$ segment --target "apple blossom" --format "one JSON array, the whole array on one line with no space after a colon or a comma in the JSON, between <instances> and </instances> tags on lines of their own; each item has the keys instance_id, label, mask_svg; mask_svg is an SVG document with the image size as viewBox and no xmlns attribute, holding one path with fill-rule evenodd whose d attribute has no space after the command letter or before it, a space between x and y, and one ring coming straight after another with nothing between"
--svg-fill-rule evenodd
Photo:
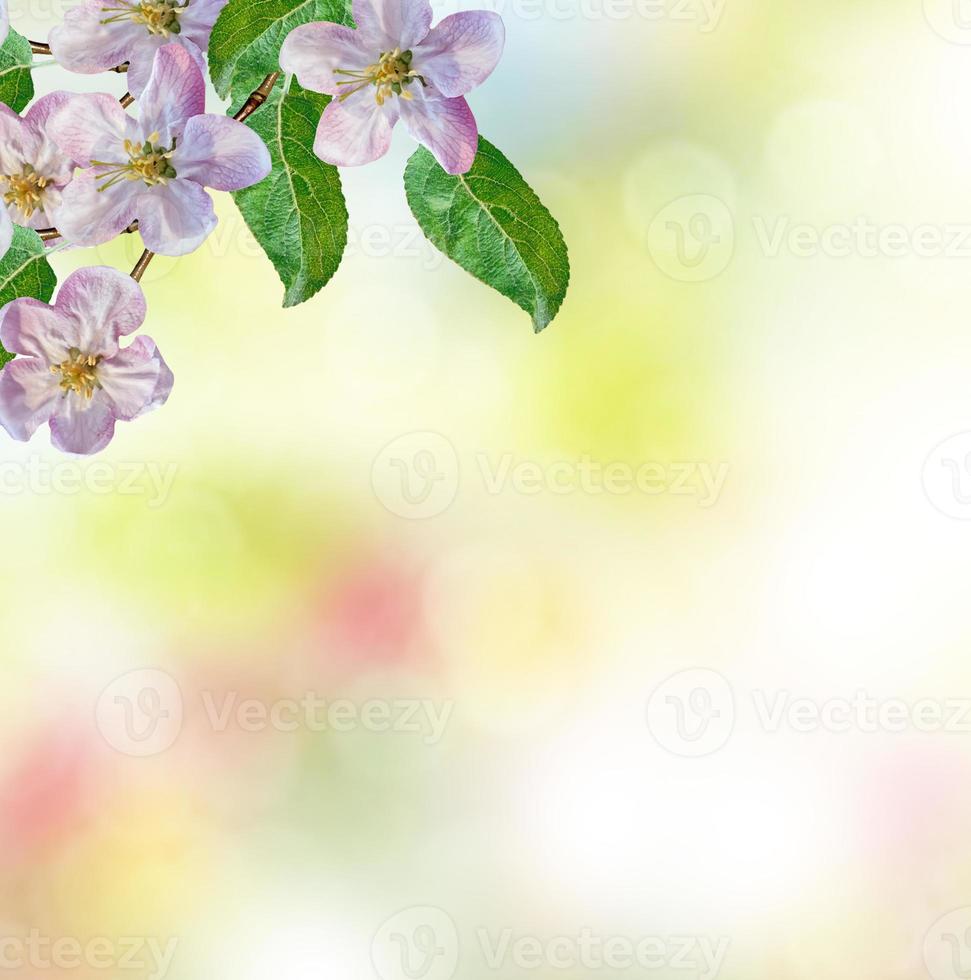
<instances>
[{"instance_id":1,"label":"apple blossom","mask_svg":"<svg viewBox=\"0 0 971 980\"><path fill-rule=\"evenodd\" d=\"M266 144L246 126L226 116L205 115L205 82L201 72L183 46L167 45L157 52L151 77L138 102L139 118L137 122L109 95L77 95L52 117L48 131L57 144L84 167L64 191L58 227L67 242L79 245L96 245L109 241L136 220L147 250L176 257L195 250L217 226L212 200L203 187L234 191L261 181L272 169Z\"/></svg>"},{"instance_id":2,"label":"apple blossom","mask_svg":"<svg viewBox=\"0 0 971 980\"><path fill-rule=\"evenodd\" d=\"M471 10L450 15L431 29L432 9L429 0L354 0L352 9L357 30L329 23L312 23L295 28L283 44L280 61L284 70L295 74L301 86L336 97L326 107L317 132L314 149L322 160L338 166L354 166L369 163L388 152L394 125L401 119L409 133L432 152L447 173L458 174L468 172L477 153L478 129L464 96L487 78L498 63L504 44L504 27L498 13Z\"/></svg>"},{"instance_id":3,"label":"apple blossom","mask_svg":"<svg viewBox=\"0 0 971 980\"><path fill-rule=\"evenodd\" d=\"M68 92L54 92L38 100L22 118L0 103L0 191L7 215L17 224L37 229L55 226L63 190L73 177L75 162L58 148L48 134L48 122L52 115L63 107L71 97Z\"/></svg>"},{"instance_id":4,"label":"apple blossom","mask_svg":"<svg viewBox=\"0 0 971 980\"><path fill-rule=\"evenodd\" d=\"M184 47L203 71L206 67L204 55L214 23L227 0L95 0L86 0L82 4L68 11L63 22L50 32L50 43L54 56L63 67L77 73L93 74L129 62L128 83L130 91L137 96L142 92L150 76L155 53L165 44L175 43Z\"/></svg>"},{"instance_id":5,"label":"apple blossom","mask_svg":"<svg viewBox=\"0 0 971 980\"><path fill-rule=\"evenodd\" d=\"M150 338L141 336L124 348L119 347L119 338L135 331L143 322L147 306L140 286L130 277L105 266L74 271L62 284L53 306L31 298L15 299L0 310L0 344L18 356L0 371L0 424L16 440L27 441L41 424L49 421L53 446L69 453L90 454L102 450L112 438L117 420L129 421L165 403L173 386L173 376Z\"/></svg>"}]
</instances>

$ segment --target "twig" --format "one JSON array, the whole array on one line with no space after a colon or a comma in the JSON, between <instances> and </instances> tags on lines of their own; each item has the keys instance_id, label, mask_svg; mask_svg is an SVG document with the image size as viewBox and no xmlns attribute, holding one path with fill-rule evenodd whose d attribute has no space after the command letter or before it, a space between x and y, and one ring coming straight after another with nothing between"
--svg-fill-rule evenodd
<instances>
[{"instance_id":1,"label":"twig","mask_svg":"<svg viewBox=\"0 0 971 980\"><path fill-rule=\"evenodd\" d=\"M233 118L240 122L244 121L266 102L272 90L280 76L280 72L274 72L266 77L259 87L254 91Z\"/></svg>"},{"instance_id":2,"label":"twig","mask_svg":"<svg viewBox=\"0 0 971 980\"><path fill-rule=\"evenodd\" d=\"M146 249L139 259L131 273L131 278L136 282L140 282L148 266L156 254Z\"/></svg>"},{"instance_id":3,"label":"twig","mask_svg":"<svg viewBox=\"0 0 971 980\"><path fill-rule=\"evenodd\" d=\"M52 51L50 45L46 43L30 40L29 42L32 54L48 55L52 55Z\"/></svg>"},{"instance_id":4,"label":"twig","mask_svg":"<svg viewBox=\"0 0 971 980\"><path fill-rule=\"evenodd\" d=\"M119 100L120 103L123 108L126 108L130 106L135 102L135 98L131 94L130 92L126 92Z\"/></svg>"},{"instance_id":5,"label":"twig","mask_svg":"<svg viewBox=\"0 0 971 980\"><path fill-rule=\"evenodd\" d=\"M53 228L39 229L37 232L41 240L45 242L56 240L57 238L61 237L61 234L57 228Z\"/></svg>"}]
</instances>

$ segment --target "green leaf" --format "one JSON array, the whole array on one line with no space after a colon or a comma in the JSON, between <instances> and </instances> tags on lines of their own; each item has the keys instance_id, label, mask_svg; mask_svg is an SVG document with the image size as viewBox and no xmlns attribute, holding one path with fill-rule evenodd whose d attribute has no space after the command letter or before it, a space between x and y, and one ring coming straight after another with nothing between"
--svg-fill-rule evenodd
<instances>
[{"instance_id":1,"label":"green leaf","mask_svg":"<svg viewBox=\"0 0 971 980\"><path fill-rule=\"evenodd\" d=\"M350 0L230 0L216 21L209 41L209 62L213 83L218 93L224 98L232 94L233 100L241 100L257 87L266 75L279 70L279 53L285 38L295 27L310 22L329 21L353 27L349 12Z\"/></svg>"},{"instance_id":2,"label":"green leaf","mask_svg":"<svg viewBox=\"0 0 971 980\"><path fill-rule=\"evenodd\" d=\"M18 113L29 104L34 94L33 80L31 76L32 54L29 41L11 29L6 40L0 49L0 101Z\"/></svg>"},{"instance_id":3,"label":"green leaf","mask_svg":"<svg viewBox=\"0 0 971 980\"><path fill-rule=\"evenodd\" d=\"M246 123L266 142L271 154L272 168L270 175L258 184L233 194L246 223L272 262L286 288L284 307L290 307L306 301L318 292L336 272L347 244L348 214L337 168L318 160L312 149L317 125L330 97L302 90L294 80L287 92L281 84L275 88L266 104L250 116Z\"/></svg>"},{"instance_id":4,"label":"green leaf","mask_svg":"<svg viewBox=\"0 0 971 980\"><path fill-rule=\"evenodd\" d=\"M13 240L10 248L0 261L0 308L18 297L32 297L48 303L56 287L56 275L47 260L45 247L37 233L31 230L15 225ZM7 353L0 345L0 367L14 356Z\"/></svg>"},{"instance_id":5,"label":"green leaf","mask_svg":"<svg viewBox=\"0 0 971 980\"><path fill-rule=\"evenodd\" d=\"M405 170L405 185L409 205L425 234L436 247L467 271L517 304L532 316L536 333L544 329L557 314L567 291L570 275L568 250L556 221L515 168L498 149L480 137L478 152L470 172L455 177L446 173L426 148L420 148L410 159Z\"/></svg>"}]
</instances>

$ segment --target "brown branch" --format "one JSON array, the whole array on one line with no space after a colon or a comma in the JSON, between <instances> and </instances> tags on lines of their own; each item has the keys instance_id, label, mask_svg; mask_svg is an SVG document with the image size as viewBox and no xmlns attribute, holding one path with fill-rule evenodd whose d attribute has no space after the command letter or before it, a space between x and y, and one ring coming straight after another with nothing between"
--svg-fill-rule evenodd
<instances>
[{"instance_id":1,"label":"brown branch","mask_svg":"<svg viewBox=\"0 0 971 980\"><path fill-rule=\"evenodd\" d=\"M156 254L146 249L139 259L131 273L131 278L136 282L140 282L148 266Z\"/></svg>"},{"instance_id":2,"label":"brown branch","mask_svg":"<svg viewBox=\"0 0 971 980\"><path fill-rule=\"evenodd\" d=\"M254 91L233 118L240 122L244 121L266 102L272 90L280 76L280 72L274 72L266 77L259 87Z\"/></svg>"},{"instance_id":3,"label":"brown branch","mask_svg":"<svg viewBox=\"0 0 971 980\"><path fill-rule=\"evenodd\" d=\"M135 102L135 98L131 94L130 92L126 92L119 100L120 103L123 108L126 108L130 106Z\"/></svg>"},{"instance_id":4,"label":"brown branch","mask_svg":"<svg viewBox=\"0 0 971 980\"><path fill-rule=\"evenodd\" d=\"M39 229L37 232L41 240L45 242L56 240L58 238L62 236L58 229L51 227L53 228Z\"/></svg>"},{"instance_id":5,"label":"brown branch","mask_svg":"<svg viewBox=\"0 0 971 980\"><path fill-rule=\"evenodd\" d=\"M32 53L39 55L52 56L53 54L50 44L43 42L30 40L29 43ZM129 68L129 62L122 64L105 70L117 73L126 73Z\"/></svg>"}]
</instances>

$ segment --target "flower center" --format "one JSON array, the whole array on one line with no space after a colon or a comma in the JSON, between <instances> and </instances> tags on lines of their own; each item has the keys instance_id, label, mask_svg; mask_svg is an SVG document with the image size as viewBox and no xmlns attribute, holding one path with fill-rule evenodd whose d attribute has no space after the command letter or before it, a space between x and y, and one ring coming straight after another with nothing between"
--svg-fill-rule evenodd
<instances>
[{"instance_id":1,"label":"flower center","mask_svg":"<svg viewBox=\"0 0 971 980\"><path fill-rule=\"evenodd\" d=\"M403 52L397 48L393 51L381 53L379 60L362 71L335 69L334 74L348 76L348 80L339 82L338 86L354 86L340 96L340 102L370 85L374 85L376 89L375 98L378 105L382 105L392 93L406 100L413 100L413 95L404 88L416 79L424 86L428 85L425 80L417 71L412 69L413 52L409 49Z\"/></svg>"},{"instance_id":2,"label":"flower center","mask_svg":"<svg viewBox=\"0 0 971 980\"><path fill-rule=\"evenodd\" d=\"M51 366L50 370L53 375L61 374L59 386L66 394L72 390L87 400L93 396L94 391L102 387L97 376L97 367L103 357L83 354L78 348L70 348L68 352L68 359L60 364Z\"/></svg>"},{"instance_id":3,"label":"flower center","mask_svg":"<svg viewBox=\"0 0 971 980\"><path fill-rule=\"evenodd\" d=\"M124 140L124 148L129 157L129 163L123 164L92 160L92 166L109 168L97 176L99 180L106 181L98 189L99 193L124 180L140 180L150 187L165 183L178 175L170 161L176 149L175 140L170 148L160 146L160 133L154 131L144 143L134 143L130 140Z\"/></svg>"},{"instance_id":4,"label":"flower center","mask_svg":"<svg viewBox=\"0 0 971 980\"><path fill-rule=\"evenodd\" d=\"M149 33L167 38L171 34L179 34L182 29L178 18L188 4L189 0L181 3L176 0L115 0L114 4L102 6L102 12L110 15L101 21L102 25L128 20L144 25Z\"/></svg>"},{"instance_id":5,"label":"flower center","mask_svg":"<svg viewBox=\"0 0 971 980\"><path fill-rule=\"evenodd\" d=\"M15 206L23 215L27 219L31 218L34 213L43 206L44 193L49 179L37 173L31 165L25 164L21 174L0 176L0 180L5 181L9 188L4 194L3 199L6 204Z\"/></svg>"}]
</instances>

